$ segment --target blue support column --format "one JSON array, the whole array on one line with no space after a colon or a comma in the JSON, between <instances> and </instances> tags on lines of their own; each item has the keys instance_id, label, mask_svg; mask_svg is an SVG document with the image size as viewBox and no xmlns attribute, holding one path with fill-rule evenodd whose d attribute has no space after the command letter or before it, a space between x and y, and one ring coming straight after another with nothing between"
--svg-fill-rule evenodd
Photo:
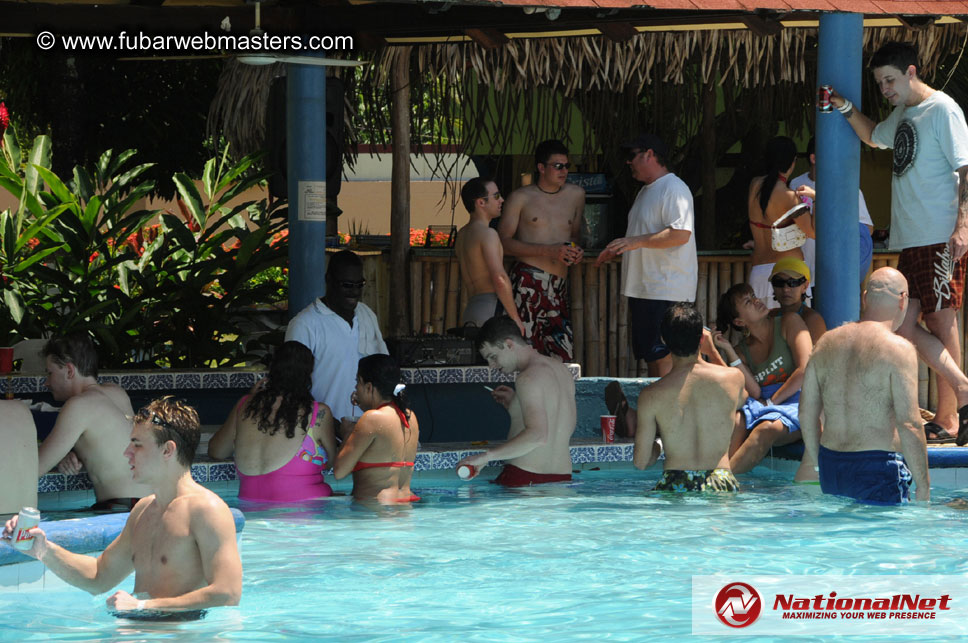
<instances>
[{"instance_id":1,"label":"blue support column","mask_svg":"<svg viewBox=\"0 0 968 643\"><path fill-rule=\"evenodd\" d=\"M816 113L817 233L815 303L830 329L859 319L860 301L858 202L860 159L860 142L845 118L835 111L831 113ZM861 109L863 16L859 14L825 13L820 16L818 80L817 85L829 84Z\"/></svg>"},{"instance_id":2,"label":"blue support column","mask_svg":"<svg viewBox=\"0 0 968 643\"><path fill-rule=\"evenodd\" d=\"M326 156L326 106L325 101L326 71L324 66L289 64L287 68L287 172L289 203L289 315L290 319L317 298L325 294L326 242L325 204Z\"/></svg>"}]
</instances>

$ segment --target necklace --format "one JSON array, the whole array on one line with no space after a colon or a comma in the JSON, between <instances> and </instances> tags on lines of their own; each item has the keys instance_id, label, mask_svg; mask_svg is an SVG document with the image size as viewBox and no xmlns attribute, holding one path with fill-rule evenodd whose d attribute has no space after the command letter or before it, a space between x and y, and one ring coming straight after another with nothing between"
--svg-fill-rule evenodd
<instances>
[{"instance_id":1,"label":"necklace","mask_svg":"<svg viewBox=\"0 0 968 643\"><path fill-rule=\"evenodd\" d=\"M557 190L553 191L549 191L545 190L541 187L539 183L535 183L534 185L542 192L546 194L552 195L556 194L560 192L562 188L562 186L560 186Z\"/></svg>"}]
</instances>

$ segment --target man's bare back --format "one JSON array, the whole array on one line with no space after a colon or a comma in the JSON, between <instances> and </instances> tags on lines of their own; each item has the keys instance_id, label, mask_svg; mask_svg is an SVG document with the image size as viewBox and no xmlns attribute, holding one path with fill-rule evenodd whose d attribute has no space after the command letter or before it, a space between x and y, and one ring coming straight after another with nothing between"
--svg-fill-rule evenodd
<instances>
[{"instance_id":1,"label":"man's bare back","mask_svg":"<svg viewBox=\"0 0 968 643\"><path fill-rule=\"evenodd\" d=\"M874 322L857 322L827 332L821 339L811 357L810 366L814 372L823 404L824 418L820 445L840 451L878 450L895 451L900 449L896 422L920 417L917 401L917 353L911 343Z\"/></svg>"},{"instance_id":2,"label":"man's bare back","mask_svg":"<svg viewBox=\"0 0 968 643\"><path fill-rule=\"evenodd\" d=\"M745 400L742 373L737 369L710 364L700 359L690 364L676 364L670 373L641 391L638 402L638 428L636 434L636 454L647 458L656 433L661 437L665 456L664 469L669 470L692 470L729 469L728 448L738 410Z\"/></svg>"},{"instance_id":3,"label":"man's bare back","mask_svg":"<svg viewBox=\"0 0 968 643\"><path fill-rule=\"evenodd\" d=\"M543 356L537 356L529 367L518 374L516 381L516 393L508 405L511 422L508 439L512 439L524 431L528 423L535 420L526 413L522 404L526 407L529 400L543 411L547 421L548 435L546 443L519 457L507 459L508 463L534 473L551 473L566 474L571 472L570 439L575 430L577 414L575 399L575 384L571 373L559 360Z\"/></svg>"},{"instance_id":4,"label":"man's bare back","mask_svg":"<svg viewBox=\"0 0 968 643\"><path fill-rule=\"evenodd\" d=\"M21 401L11 400L0 400L0 435L3 441L3 447L0 451L0 469L3 473L3 484L0 490L0 519L5 520L25 506L37 507L37 483L34 476L37 468L36 428L29 410Z\"/></svg>"},{"instance_id":5,"label":"man's bare back","mask_svg":"<svg viewBox=\"0 0 968 643\"><path fill-rule=\"evenodd\" d=\"M60 412L52 432L39 449L39 475L43 475L58 465L73 450L84 466L93 485L98 502L118 498L141 498L149 493L148 487L133 481L128 463L123 454L131 432L133 410L127 393L121 387L111 384L92 384L81 393L70 398Z\"/></svg>"},{"instance_id":6,"label":"man's bare back","mask_svg":"<svg viewBox=\"0 0 968 643\"><path fill-rule=\"evenodd\" d=\"M581 251L575 248L569 248L564 245L579 240L585 201L585 191L576 185L567 183L562 185L559 192L547 194L534 185L524 186L514 191L506 201L498 229L506 254L512 255L518 260L560 277L567 277L568 266L581 258Z\"/></svg>"}]
</instances>

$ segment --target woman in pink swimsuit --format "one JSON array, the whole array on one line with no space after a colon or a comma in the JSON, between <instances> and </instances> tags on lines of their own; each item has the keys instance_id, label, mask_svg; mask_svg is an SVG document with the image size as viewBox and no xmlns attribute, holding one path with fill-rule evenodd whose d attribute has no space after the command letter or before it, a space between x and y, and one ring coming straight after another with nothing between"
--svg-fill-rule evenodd
<instances>
[{"instance_id":1,"label":"woman in pink swimsuit","mask_svg":"<svg viewBox=\"0 0 968 643\"><path fill-rule=\"evenodd\" d=\"M234 454L240 484L238 497L242 500L269 502L293 502L332 495L332 488L324 481L323 471L331 467L331 454L336 452L332 413L327 406L314 401L310 393L314 360L312 352L299 342L287 341L275 352L268 376L239 401L219 431L210 439L208 453L215 459L226 459Z\"/></svg>"},{"instance_id":2,"label":"woman in pink swimsuit","mask_svg":"<svg viewBox=\"0 0 968 643\"><path fill-rule=\"evenodd\" d=\"M382 504L407 503L420 499L411 492L410 485L418 443L419 428L416 416L408 407L400 379L400 370L395 360L387 355L371 355L361 359L358 368L357 384L354 394L356 403L364 412L340 450L334 469L336 480L353 474L353 497L358 500L376 500Z\"/></svg>"}]
</instances>

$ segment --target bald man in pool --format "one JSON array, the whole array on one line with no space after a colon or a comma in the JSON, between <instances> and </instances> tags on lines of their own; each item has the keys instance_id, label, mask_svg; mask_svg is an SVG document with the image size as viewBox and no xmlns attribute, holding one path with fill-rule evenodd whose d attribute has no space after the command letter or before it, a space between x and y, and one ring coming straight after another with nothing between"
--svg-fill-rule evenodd
<instances>
[{"instance_id":1,"label":"bald man in pool","mask_svg":"<svg viewBox=\"0 0 968 643\"><path fill-rule=\"evenodd\" d=\"M700 346L703 336L703 318L691 303L681 302L669 306L664 315L660 327L662 342L671 350L672 366L670 372L641 391L638 400L633 464L639 469L644 469L656 462L660 452L655 439L658 433L666 454L663 476L654 490L695 492L704 491L738 492L739 486L730 469L728 451L730 440L739 410L745 401L744 378L740 370L706 362L700 356Z\"/></svg>"},{"instance_id":2,"label":"bald man in pool","mask_svg":"<svg viewBox=\"0 0 968 643\"><path fill-rule=\"evenodd\" d=\"M457 464L472 466L473 478L491 460L504 460L506 464L495 482L511 488L545 483L570 481L572 467L569 444L576 425L575 383L571 373L559 359L541 355L526 342L515 322L506 316L492 318L485 323L477 337L478 350L492 368L507 373L517 373L516 390L506 386L499 386L493 392L494 399L506 407L511 417L508 442L483 453L465 458Z\"/></svg>"},{"instance_id":3,"label":"bald man in pool","mask_svg":"<svg viewBox=\"0 0 968 643\"><path fill-rule=\"evenodd\" d=\"M877 269L871 276L864 297L864 310L860 322L847 324L826 333L816 345L806 369L800 400L800 423L805 450L804 463L816 464L823 493L845 496L870 504L899 504L908 501L911 481L916 484L916 499L927 501L930 495L925 435L918 405L917 384L917 352L910 342L894 333L904 320L908 305L908 285L904 276L894 268Z\"/></svg>"},{"instance_id":4,"label":"bald man in pool","mask_svg":"<svg viewBox=\"0 0 968 643\"><path fill-rule=\"evenodd\" d=\"M40 527L29 530L34 539L28 554L41 561L61 579L92 594L107 592L135 571L135 596L119 590L107 599L108 606L118 612L141 618L198 618L209 607L238 604L242 587L242 568L236 542L235 524L229 508L218 496L191 479L190 467L200 438L198 414L182 401L164 398L152 402L137 413L126 454L134 480L147 484L152 493L139 501L131 512L121 533L98 558L72 553L48 540ZM17 516L6 522L2 537L10 538L16 527Z\"/></svg>"}]
</instances>

